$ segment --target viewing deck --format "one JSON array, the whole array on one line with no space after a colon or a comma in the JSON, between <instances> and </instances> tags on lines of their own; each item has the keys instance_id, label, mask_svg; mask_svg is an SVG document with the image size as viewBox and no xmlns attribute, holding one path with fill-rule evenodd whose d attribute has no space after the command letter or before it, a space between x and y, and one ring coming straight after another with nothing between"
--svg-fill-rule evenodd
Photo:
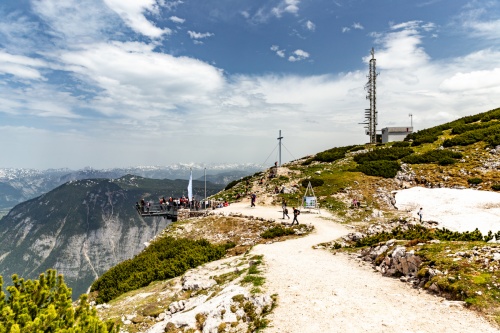
<instances>
[{"instance_id":1,"label":"viewing deck","mask_svg":"<svg viewBox=\"0 0 500 333\"><path fill-rule=\"evenodd\" d=\"M142 207L136 206L137 212L143 217L149 217L162 216L173 221L177 221L178 215L178 209L185 209L181 206L162 206L158 205L154 205Z\"/></svg>"}]
</instances>

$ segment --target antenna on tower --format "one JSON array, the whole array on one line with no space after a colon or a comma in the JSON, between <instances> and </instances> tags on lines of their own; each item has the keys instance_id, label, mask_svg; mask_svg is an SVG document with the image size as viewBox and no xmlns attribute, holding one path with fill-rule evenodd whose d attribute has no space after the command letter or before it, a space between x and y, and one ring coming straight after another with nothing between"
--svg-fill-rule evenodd
<instances>
[{"instance_id":1,"label":"antenna on tower","mask_svg":"<svg viewBox=\"0 0 500 333\"><path fill-rule=\"evenodd\" d=\"M374 50L372 47L371 52L371 58L369 62L369 70L368 81L365 86L365 90L367 90L367 94L366 99L370 100L370 108L365 110L365 122L360 124L364 124L366 129L366 133L370 138L370 143L376 143L376 129L377 121L376 98L376 78L378 74L376 72L376 60L374 56Z\"/></svg>"},{"instance_id":2,"label":"antenna on tower","mask_svg":"<svg viewBox=\"0 0 500 333\"><path fill-rule=\"evenodd\" d=\"M283 138L281 135L281 130L279 130L279 137L277 138L279 141L279 165L277 166L281 166L281 145L282 145L281 141Z\"/></svg>"}]
</instances>

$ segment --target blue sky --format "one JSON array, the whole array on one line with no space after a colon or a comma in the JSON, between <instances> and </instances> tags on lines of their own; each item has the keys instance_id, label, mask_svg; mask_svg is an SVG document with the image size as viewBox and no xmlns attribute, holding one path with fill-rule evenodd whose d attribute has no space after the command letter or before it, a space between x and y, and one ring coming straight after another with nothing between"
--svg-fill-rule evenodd
<instances>
[{"instance_id":1,"label":"blue sky","mask_svg":"<svg viewBox=\"0 0 500 333\"><path fill-rule=\"evenodd\" d=\"M378 129L388 126L410 126L410 112L416 131L468 115L500 107L500 1L435 0L419 1L393 0L216 0L195 1L139 0L3 0L0 4L0 139L3 144L0 156L0 167L29 168L100 168L181 163L273 163L279 129L284 137L283 162L334 147L368 142L363 127L364 109L370 107L364 89L367 78L370 49L374 48L377 61L377 89Z\"/></svg>"}]
</instances>

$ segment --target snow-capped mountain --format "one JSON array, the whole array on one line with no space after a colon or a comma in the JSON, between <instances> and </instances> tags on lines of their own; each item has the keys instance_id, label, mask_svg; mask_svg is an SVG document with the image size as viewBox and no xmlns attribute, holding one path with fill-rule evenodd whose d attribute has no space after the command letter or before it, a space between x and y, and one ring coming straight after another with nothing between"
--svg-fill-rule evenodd
<instances>
[{"instance_id":1,"label":"snow-capped mountain","mask_svg":"<svg viewBox=\"0 0 500 333\"><path fill-rule=\"evenodd\" d=\"M252 174L265 168L255 164L212 164L178 163L167 166L141 166L125 168L97 169L89 167L79 170L71 170L66 168L42 170L26 169L0 168L0 209L7 209L27 200L37 197L69 181L75 180L103 178L114 179L130 174L152 179L188 179L192 170L194 179L203 180L206 172L207 181L218 184L226 184L233 180Z\"/></svg>"}]
</instances>

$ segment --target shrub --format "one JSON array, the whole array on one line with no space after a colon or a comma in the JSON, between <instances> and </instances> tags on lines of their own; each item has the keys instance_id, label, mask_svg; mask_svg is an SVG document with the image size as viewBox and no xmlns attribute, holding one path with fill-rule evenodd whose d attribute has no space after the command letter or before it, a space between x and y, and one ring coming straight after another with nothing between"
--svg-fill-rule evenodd
<instances>
[{"instance_id":1,"label":"shrub","mask_svg":"<svg viewBox=\"0 0 500 333\"><path fill-rule=\"evenodd\" d=\"M487 128L494 125L496 125L499 123L496 121L491 121L487 122L474 123L459 125L453 128L451 134L455 134L456 135L464 133L470 131L480 129Z\"/></svg>"},{"instance_id":2,"label":"shrub","mask_svg":"<svg viewBox=\"0 0 500 333\"><path fill-rule=\"evenodd\" d=\"M349 152L353 152L361 150L364 150L365 148L365 146L363 145L358 145L360 146L356 146L353 148L349 149Z\"/></svg>"},{"instance_id":3,"label":"shrub","mask_svg":"<svg viewBox=\"0 0 500 333\"><path fill-rule=\"evenodd\" d=\"M316 187L321 186L324 184L324 180L319 178L309 178L311 179L306 179L302 180L301 184L303 187L307 187L310 181L312 187Z\"/></svg>"},{"instance_id":4,"label":"shrub","mask_svg":"<svg viewBox=\"0 0 500 333\"><path fill-rule=\"evenodd\" d=\"M142 252L133 258L125 261L113 267L96 280L91 287L91 291L97 291L98 293L96 300L99 303L107 302L128 291L137 289L149 285L152 281L164 280L181 275L187 270L198 266L204 263L220 259L226 254L226 248L234 244L212 245L206 240L176 239L172 237L164 237L155 241Z\"/></svg>"},{"instance_id":5,"label":"shrub","mask_svg":"<svg viewBox=\"0 0 500 333\"><path fill-rule=\"evenodd\" d=\"M443 143L443 147L461 146L465 146L473 144L477 142L482 141L491 140L497 136L500 131L500 122L495 125L485 128L468 131L462 134L456 136L450 139L445 140Z\"/></svg>"},{"instance_id":6,"label":"shrub","mask_svg":"<svg viewBox=\"0 0 500 333\"><path fill-rule=\"evenodd\" d=\"M315 159L310 158L308 159L306 159L303 163L302 161L301 165L306 166L310 165L314 160Z\"/></svg>"},{"instance_id":7,"label":"shrub","mask_svg":"<svg viewBox=\"0 0 500 333\"><path fill-rule=\"evenodd\" d=\"M312 161L327 162L331 162L344 158L346 153L350 150L356 147L357 146L347 146L343 147L338 147L334 148L321 152L317 154L312 159Z\"/></svg>"},{"instance_id":8,"label":"shrub","mask_svg":"<svg viewBox=\"0 0 500 333\"><path fill-rule=\"evenodd\" d=\"M481 183L482 183L482 179L480 178L470 178L467 180L468 184L473 185L477 185Z\"/></svg>"},{"instance_id":9,"label":"shrub","mask_svg":"<svg viewBox=\"0 0 500 333\"><path fill-rule=\"evenodd\" d=\"M371 161L360 164L355 170L356 171L362 172L367 175L374 176L378 176L386 178L391 178L395 177L397 173L400 169L400 164L396 161L379 160L381 161Z\"/></svg>"},{"instance_id":10,"label":"shrub","mask_svg":"<svg viewBox=\"0 0 500 333\"><path fill-rule=\"evenodd\" d=\"M396 141L398 142L393 142L395 143L391 146L394 147L409 147L410 145L410 143L405 141Z\"/></svg>"},{"instance_id":11,"label":"shrub","mask_svg":"<svg viewBox=\"0 0 500 333\"><path fill-rule=\"evenodd\" d=\"M411 148L403 147L391 147L389 148L381 149L377 149L361 154L354 156L354 161L361 164L370 161L377 161L382 160L395 161L413 153L413 151Z\"/></svg>"},{"instance_id":12,"label":"shrub","mask_svg":"<svg viewBox=\"0 0 500 333\"><path fill-rule=\"evenodd\" d=\"M500 134L492 134L494 135L490 135L485 138L484 141L490 145L491 147L495 147L499 145L500 145Z\"/></svg>"},{"instance_id":13,"label":"shrub","mask_svg":"<svg viewBox=\"0 0 500 333\"><path fill-rule=\"evenodd\" d=\"M402 158L402 162L412 164L417 164L438 163L443 159L459 159L463 156L461 153L452 151L447 149L438 149L432 150L427 152L423 154L413 154ZM448 161L445 160L445 164Z\"/></svg>"},{"instance_id":14,"label":"shrub","mask_svg":"<svg viewBox=\"0 0 500 333\"><path fill-rule=\"evenodd\" d=\"M424 143L430 143L435 142L445 129L447 130L462 126L479 121L487 122L492 119L500 119L500 108L492 110L471 116L467 116L451 122L427 129L422 130L408 135L405 139L405 141L413 140L412 146L416 146L420 145Z\"/></svg>"},{"instance_id":15,"label":"shrub","mask_svg":"<svg viewBox=\"0 0 500 333\"><path fill-rule=\"evenodd\" d=\"M261 234L261 237L265 239L270 239L283 236L291 235L295 234L295 230L292 228L285 228L281 226L274 226L276 227L272 227L265 231Z\"/></svg>"},{"instance_id":16,"label":"shrub","mask_svg":"<svg viewBox=\"0 0 500 333\"><path fill-rule=\"evenodd\" d=\"M438 165L443 166L452 165L456 163L456 160L450 157L443 157L438 161Z\"/></svg>"},{"instance_id":17,"label":"shrub","mask_svg":"<svg viewBox=\"0 0 500 333\"><path fill-rule=\"evenodd\" d=\"M491 186L491 189L495 191L500 191L500 184L495 184Z\"/></svg>"},{"instance_id":18,"label":"shrub","mask_svg":"<svg viewBox=\"0 0 500 333\"><path fill-rule=\"evenodd\" d=\"M409 134L404 140L407 141L412 140L412 146L418 146L424 143L432 143L436 141L438 139L439 135L442 135L443 130L448 129L448 126L444 126L442 125L440 126L434 127L429 129L425 129L414 133Z\"/></svg>"},{"instance_id":19,"label":"shrub","mask_svg":"<svg viewBox=\"0 0 500 333\"><path fill-rule=\"evenodd\" d=\"M389 232L381 232L358 240L355 244L355 247L370 246L393 239L406 240L418 240L418 242L426 241L436 239L443 241L482 241L486 242L494 237L493 235L500 236L500 231L494 234L490 232L484 237L477 228L474 231L458 232L451 231L445 228L439 229L429 229L419 225L410 225L407 230L403 230L400 226Z\"/></svg>"}]
</instances>

